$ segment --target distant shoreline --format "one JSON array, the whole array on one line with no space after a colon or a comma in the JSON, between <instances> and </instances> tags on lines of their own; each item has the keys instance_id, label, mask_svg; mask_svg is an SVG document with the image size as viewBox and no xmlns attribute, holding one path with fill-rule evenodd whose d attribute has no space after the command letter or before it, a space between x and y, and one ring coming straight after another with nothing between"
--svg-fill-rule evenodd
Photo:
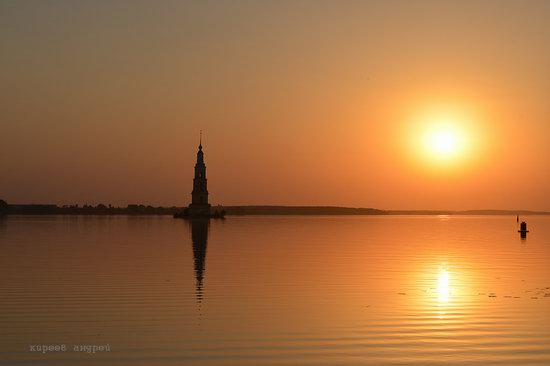
<instances>
[{"instance_id":1,"label":"distant shoreline","mask_svg":"<svg viewBox=\"0 0 550 366\"><path fill-rule=\"evenodd\" d=\"M213 206L212 209L224 209L227 215L234 216L259 215L343 215L351 216L364 215L482 215L550 215L549 211L511 210L495 210L491 209L454 211L450 210L383 210L371 208L356 208L332 206L285 206L263 205L253 205L249 206ZM104 205L90 206L69 205L61 206L50 204L5 204L0 209L0 214L7 215L171 215L181 211L184 207L157 207L133 204L126 207L117 207Z\"/></svg>"}]
</instances>

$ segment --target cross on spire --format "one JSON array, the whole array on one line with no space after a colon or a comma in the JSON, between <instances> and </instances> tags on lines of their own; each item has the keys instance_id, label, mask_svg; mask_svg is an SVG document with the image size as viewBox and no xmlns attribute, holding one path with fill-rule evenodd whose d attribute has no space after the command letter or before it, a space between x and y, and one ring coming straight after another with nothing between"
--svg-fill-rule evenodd
<instances>
[{"instance_id":1,"label":"cross on spire","mask_svg":"<svg viewBox=\"0 0 550 366\"><path fill-rule=\"evenodd\" d=\"M200 138L199 145L199 149L202 149L202 130L200 130Z\"/></svg>"}]
</instances>

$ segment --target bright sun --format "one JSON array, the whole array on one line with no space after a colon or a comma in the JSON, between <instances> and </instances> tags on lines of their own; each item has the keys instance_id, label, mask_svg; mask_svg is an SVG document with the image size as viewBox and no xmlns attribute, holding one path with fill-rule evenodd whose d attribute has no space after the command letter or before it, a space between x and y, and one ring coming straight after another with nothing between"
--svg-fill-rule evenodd
<instances>
[{"instance_id":1,"label":"bright sun","mask_svg":"<svg viewBox=\"0 0 550 366\"><path fill-rule=\"evenodd\" d=\"M403 131L403 135L409 148L408 157L414 161L417 166L426 168L434 172L445 174L459 172L478 163L479 154L482 147L480 131L481 121L478 115L465 107L459 108L458 106L454 108L442 106L440 107L428 107L412 111Z\"/></svg>"},{"instance_id":2,"label":"bright sun","mask_svg":"<svg viewBox=\"0 0 550 366\"><path fill-rule=\"evenodd\" d=\"M435 126L427 130L425 140L426 146L432 154L439 158L448 158L460 152L460 136L456 128L449 126Z\"/></svg>"}]
</instances>

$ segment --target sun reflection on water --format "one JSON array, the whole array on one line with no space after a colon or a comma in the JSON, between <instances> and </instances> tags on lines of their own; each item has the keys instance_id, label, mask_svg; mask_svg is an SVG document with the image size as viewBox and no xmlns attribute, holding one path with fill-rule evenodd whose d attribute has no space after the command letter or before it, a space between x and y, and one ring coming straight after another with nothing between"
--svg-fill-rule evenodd
<instances>
[{"instance_id":1,"label":"sun reflection on water","mask_svg":"<svg viewBox=\"0 0 550 366\"><path fill-rule=\"evenodd\" d=\"M450 276L448 270L444 265L439 268L437 289L438 301L441 303L446 303L449 301L451 292L450 281Z\"/></svg>"}]
</instances>

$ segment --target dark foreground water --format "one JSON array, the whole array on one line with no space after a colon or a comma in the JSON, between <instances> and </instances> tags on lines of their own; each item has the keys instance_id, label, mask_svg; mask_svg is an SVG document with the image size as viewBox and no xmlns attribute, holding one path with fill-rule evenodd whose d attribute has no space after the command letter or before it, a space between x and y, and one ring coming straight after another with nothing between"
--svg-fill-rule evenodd
<instances>
[{"instance_id":1,"label":"dark foreground water","mask_svg":"<svg viewBox=\"0 0 550 366\"><path fill-rule=\"evenodd\" d=\"M527 217L531 231L526 240L519 239L515 217L476 216L462 217L230 217L224 221L191 223L166 217L11 217L0 220L0 365L453 365L550 365L550 217Z\"/></svg>"}]
</instances>

